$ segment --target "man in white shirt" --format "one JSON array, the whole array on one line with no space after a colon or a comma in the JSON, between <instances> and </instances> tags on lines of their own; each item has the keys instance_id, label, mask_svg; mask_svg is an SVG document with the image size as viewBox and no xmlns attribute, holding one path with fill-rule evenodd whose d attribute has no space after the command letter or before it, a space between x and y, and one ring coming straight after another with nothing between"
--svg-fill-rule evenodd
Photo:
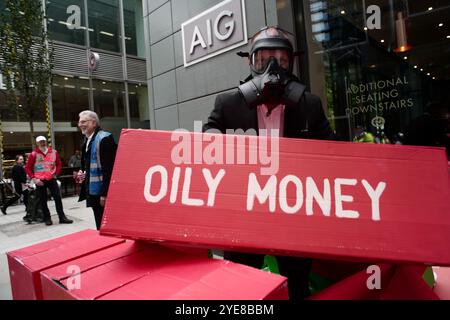
<instances>
[{"instance_id":1,"label":"man in white shirt","mask_svg":"<svg viewBox=\"0 0 450 320\"><path fill-rule=\"evenodd\" d=\"M77 176L78 180L83 183L80 194L80 201L87 199L87 206L93 209L97 231L100 229L105 204L114 163L117 146L115 142L112 134L101 129L98 116L94 111L87 110L80 113L78 125L82 133L86 138L82 147L81 168Z\"/></svg>"}]
</instances>

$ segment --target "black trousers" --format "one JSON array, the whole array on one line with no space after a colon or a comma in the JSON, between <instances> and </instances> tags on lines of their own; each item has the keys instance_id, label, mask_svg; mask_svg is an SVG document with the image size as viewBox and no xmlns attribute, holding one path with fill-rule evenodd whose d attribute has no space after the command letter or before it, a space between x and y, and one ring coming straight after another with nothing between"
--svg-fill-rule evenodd
<instances>
[{"instance_id":1,"label":"black trousers","mask_svg":"<svg viewBox=\"0 0 450 320\"><path fill-rule=\"evenodd\" d=\"M103 208L100 204L100 197L98 196L93 196L89 195L88 198L88 204L93 210L96 226L97 230L100 230L100 228L104 211L104 206Z\"/></svg>"},{"instance_id":2,"label":"black trousers","mask_svg":"<svg viewBox=\"0 0 450 320\"><path fill-rule=\"evenodd\" d=\"M288 283L289 297L291 301L298 301L303 300L310 295L309 282L309 276L311 268L312 260L302 258L286 256L276 256L280 273L282 275L288 278ZM224 251L224 259L250 266L259 269L262 267L264 259L264 255Z\"/></svg>"},{"instance_id":3,"label":"black trousers","mask_svg":"<svg viewBox=\"0 0 450 320\"><path fill-rule=\"evenodd\" d=\"M23 199L25 207L26 209L28 206L28 190L24 190L20 192L17 191L18 194L14 194L14 196L6 201L3 205L3 206L6 212L6 209L18 200L20 199L21 195L23 195Z\"/></svg>"},{"instance_id":4,"label":"black trousers","mask_svg":"<svg viewBox=\"0 0 450 320\"><path fill-rule=\"evenodd\" d=\"M47 193L47 189L49 189L52 197L53 197L59 218L61 218L65 216L62 203L60 190L58 185L56 179L50 180L41 180L45 184L42 186L38 186L36 190L40 199L43 216L44 221L50 219L50 212L47 203L48 198Z\"/></svg>"}]
</instances>

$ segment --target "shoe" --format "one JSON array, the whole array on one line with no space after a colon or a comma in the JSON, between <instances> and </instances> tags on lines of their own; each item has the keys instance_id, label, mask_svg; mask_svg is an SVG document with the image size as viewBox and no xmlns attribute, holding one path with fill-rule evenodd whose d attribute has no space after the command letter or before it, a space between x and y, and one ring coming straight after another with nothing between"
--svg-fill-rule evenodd
<instances>
[{"instance_id":1,"label":"shoe","mask_svg":"<svg viewBox=\"0 0 450 320\"><path fill-rule=\"evenodd\" d=\"M1 210L4 215L7 215L6 210L7 209L3 206L2 205Z\"/></svg>"},{"instance_id":2,"label":"shoe","mask_svg":"<svg viewBox=\"0 0 450 320\"><path fill-rule=\"evenodd\" d=\"M63 217L59 218L59 223L62 224L69 224L73 223L73 220L69 219L65 216L61 216Z\"/></svg>"},{"instance_id":3,"label":"shoe","mask_svg":"<svg viewBox=\"0 0 450 320\"><path fill-rule=\"evenodd\" d=\"M47 219L46 221L45 219L45 225L49 226L53 224L52 220L51 219Z\"/></svg>"}]
</instances>

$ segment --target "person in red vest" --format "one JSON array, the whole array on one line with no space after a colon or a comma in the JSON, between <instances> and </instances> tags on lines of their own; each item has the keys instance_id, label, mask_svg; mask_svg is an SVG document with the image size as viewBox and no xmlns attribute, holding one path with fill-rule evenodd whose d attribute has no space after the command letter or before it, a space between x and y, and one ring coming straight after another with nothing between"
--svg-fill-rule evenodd
<instances>
[{"instance_id":1,"label":"person in red vest","mask_svg":"<svg viewBox=\"0 0 450 320\"><path fill-rule=\"evenodd\" d=\"M47 205L47 189L49 189L54 200L59 218L59 223L66 224L74 223L73 221L67 218L64 212L59 188L56 177L60 174L62 168L62 164L58 155L57 151L47 146L47 139L43 136L38 136L36 139L37 146L33 152L29 156L25 170L29 177L33 180L37 187L36 190L39 196L44 217L44 223L48 226L53 224L50 216L50 212Z\"/></svg>"}]
</instances>

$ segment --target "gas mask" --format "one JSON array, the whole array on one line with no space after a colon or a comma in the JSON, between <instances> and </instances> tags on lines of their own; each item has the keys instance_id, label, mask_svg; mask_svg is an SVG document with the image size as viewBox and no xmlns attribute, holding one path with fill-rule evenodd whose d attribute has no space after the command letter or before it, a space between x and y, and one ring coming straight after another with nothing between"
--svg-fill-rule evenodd
<instances>
[{"instance_id":1,"label":"gas mask","mask_svg":"<svg viewBox=\"0 0 450 320\"><path fill-rule=\"evenodd\" d=\"M305 88L292 73L294 52L289 33L277 27L264 27L252 37L251 44L251 49L249 53L239 52L238 55L249 59L252 76L239 86L238 90L249 107L252 108L262 104L283 104L287 107L292 107L298 105L303 95Z\"/></svg>"},{"instance_id":2,"label":"gas mask","mask_svg":"<svg viewBox=\"0 0 450 320\"><path fill-rule=\"evenodd\" d=\"M292 107L298 104L305 90L305 86L298 82L295 76L280 66L276 58L270 57L265 69L263 73L259 73L252 72L253 76L250 80L242 84L238 88L238 90L244 99L249 108L255 107L261 104L283 104L288 107Z\"/></svg>"}]
</instances>

